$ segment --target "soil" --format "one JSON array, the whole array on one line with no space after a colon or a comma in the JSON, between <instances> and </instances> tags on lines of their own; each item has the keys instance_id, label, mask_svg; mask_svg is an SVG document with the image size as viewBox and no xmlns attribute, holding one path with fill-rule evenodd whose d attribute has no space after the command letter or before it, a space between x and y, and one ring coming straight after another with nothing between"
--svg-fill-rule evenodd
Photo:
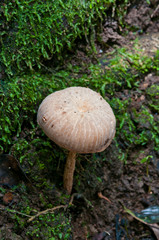
<instances>
[{"instance_id":1,"label":"soil","mask_svg":"<svg viewBox=\"0 0 159 240\"><path fill-rule=\"evenodd\" d=\"M157 239L153 231L146 225L136 220L130 215L125 212L123 205L134 212L140 212L144 209L151 206L159 206L159 154L154 154L153 147L151 141L146 145L138 149L131 148L128 153L128 158L126 163L119 161L117 157L118 153L114 142L102 153L96 154L96 158L101 160L102 163L98 164L99 161L89 161L94 157L79 155L78 158L76 171L81 177L81 185L77 187L78 181L75 176L72 200L72 204L68 210L71 217L72 240L84 240L88 239L97 240L121 240L126 239L130 240L134 239L151 240ZM125 17L126 26L122 29L114 19L106 19L103 25L103 30L100 35L101 41L96 43L97 55L92 58L87 56L80 45L76 52L76 55L72 57L71 63L78 65L88 62L94 62L99 58L102 64L106 53L110 52L115 46L126 46L130 51L134 43L134 39L138 36L138 48L143 49L143 53L152 56L159 47L159 2L154 0L150 5L145 1L135 1L128 11L128 13ZM29 194L24 190L22 185L20 190L10 191L8 186L9 195L0 194L0 208L1 212L0 219L0 239L5 239L10 240L15 239L19 240L23 239L27 239L26 232L31 228L27 223L24 228L14 231L14 223L10 216L12 213L5 211L6 206L13 204L17 206L19 202L23 202L25 195L29 200L30 206L34 209L41 211L44 207L38 197L41 193L47 202L56 201L61 195L61 190L58 184L59 189L54 188L52 191L32 190L26 179L26 184L31 191ZM141 77L140 81L139 92L126 90L116 93L116 97L125 100L131 97L132 101L130 107L130 112L132 107L139 111L141 106L148 106L148 99L146 91L152 84L159 84L159 76L155 76L153 72ZM62 178L62 169L57 177L51 177L51 173L47 174L48 168L42 173L46 176L50 177L50 181L55 181L55 186ZM140 162L148 154L153 156L148 165ZM157 113L152 112L156 120L159 121L159 117ZM147 126L142 123L138 128L146 128ZM119 143L122 147L123 143L120 138ZM10 179L15 177L11 174ZM34 239L44 239L39 237ZM107 201L104 197L108 197ZM126 34L127 30L130 33ZM127 150L124 144L125 151ZM17 173L22 174L21 171Z\"/></svg>"}]
</instances>

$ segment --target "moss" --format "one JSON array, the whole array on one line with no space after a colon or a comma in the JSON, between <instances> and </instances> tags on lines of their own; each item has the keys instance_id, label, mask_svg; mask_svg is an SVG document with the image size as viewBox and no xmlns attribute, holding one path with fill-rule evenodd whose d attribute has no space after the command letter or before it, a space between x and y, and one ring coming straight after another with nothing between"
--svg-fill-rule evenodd
<instances>
[{"instance_id":1,"label":"moss","mask_svg":"<svg viewBox=\"0 0 159 240\"><path fill-rule=\"evenodd\" d=\"M12 138L14 136L19 137L24 125L26 130L25 135L29 135L32 139L35 133L34 129L36 124L36 112L39 105L45 95L61 88L66 87L67 83L63 84L61 77L65 77L66 79L66 72L63 76L63 72L61 72L61 76L60 75L55 77L50 75L44 75L42 76L38 73L27 75L23 75L23 77L19 77L14 78L8 82L4 82L0 90L0 98L1 100L0 105L0 109L1 113L0 118L1 123L0 130L1 134L0 135L0 143L1 149L4 149L1 145L5 144L5 152L11 143L17 143L17 140L13 141ZM21 138L18 149L21 145L27 145L27 138L23 141ZM28 133L27 130L29 127L30 131Z\"/></svg>"},{"instance_id":2,"label":"moss","mask_svg":"<svg viewBox=\"0 0 159 240\"><path fill-rule=\"evenodd\" d=\"M148 91L146 91L149 96L153 98L152 100L155 100L156 97L159 97L159 85L155 84L156 85L152 85L146 90Z\"/></svg>"},{"instance_id":3,"label":"moss","mask_svg":"<svg viewBox=\"0 0 159 240\"><path fill-rule=\"evenodd\" d=\"M20 1L16 0L15 1L3 0L3 1L0 13L1 20L0 26L2 29L1 38L2 50L0 54L2 63L5 67L8 74L14 74L19 69L21 70L27 68L31 69L35 66L41 67L42 60L49 60L55 55L54 61L63 57L61 53L66 49L68 50L72 49L74 43L77 38L81 38L82 36L88 39L90 34L91 29L95 27L98 23L102 21L102 17L110 5L114 5L115 1L110 0L94 1L96 0L84 1L76 1L52 0L42 1L24 0Z\"/></svg>"},{"instance_id":4,"label":"moss","mask_svg":"<svg viewBox=\"0 0 159 240\"><path fill-rule=\"evenodd\" d=\"M58 239L57 240L63 239L61 240L70 240L72 239L71 232L70 220L62 213L56 214L51 213L39 217L37 220L34 220L32 225L27 228L26 236L34 238L35 240L38 239L42 239L46 240L50 239L54 240Z\"/></svg>"},{"instance_id":5,"label":"moss","mask_svg":"<svg viewBox=\"0 0 159 240\"><path fill-rule=\"evenodd\" d=\"M159 85L155 84L154 86L154 84L152 85L148 88L146 92L148 96L149 100L149 105L152 110L157 113L159 113Z\"/></svg>"}]
</instances>

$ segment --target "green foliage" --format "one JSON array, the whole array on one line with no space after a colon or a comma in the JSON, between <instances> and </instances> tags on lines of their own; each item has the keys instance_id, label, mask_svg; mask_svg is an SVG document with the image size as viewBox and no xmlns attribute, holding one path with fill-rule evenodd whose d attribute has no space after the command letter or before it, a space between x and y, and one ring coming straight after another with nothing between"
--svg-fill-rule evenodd
<instances>
[{"instance_id":1,"label":"green foliage","mask_svg":"<svg viewBox=\"0 0 159 240\"><path fill-rule=\"evenodd\" d=\"M152 99L153 97L153 101L154 99L159 97L159 85L155 84L157 85L152 85L147 89L147 93Z\"/></svg>"},{"instance_id":2,"label":"green foliage","mask_svg":"<svg viewBox=\"0 0 159 240\"><path fill-rule=\"evenodd\" d=\"M129 6L130 2L129 0L124 0L120 2L118 6L117 6L115 10L116 10L116 14L121 25L124 25L123 17L126 15L128 6Z\"/></svg>"},{"instance_id":3,"label":"green foliage","mask_svg":"<svg viewBox=\"0 0 159 240\"><path fill-rule=\"evenodd\" d=\"M143 145L147 144L150 140L151 138L151 141L154 141L155 147L156 150L159 147L156 144L156 140L158 139L159 129L158 129L156 121L155 122L154 117L148 109L144 107L142 107L139 113L135 109L135 116L134 120L137 122L140 127L139 133L137 138L135 142L136 144L140 144Z\"/></svg>"},{"instance_id":4,"label":"green foliage","mask_svg":"<svg viewBox=\"0 0 159 240\"><path fill-rule=\"evenodd\" d=\"M45 75L42 78L40 74L25 75L22 77L17 77L13 79L8 82L4 82L0 90L0 109L1 113L0 118L1 123L0 128L0 145L1 149L3 149L2 145L4 144L6 151L8 146L15 141L11 138L14 136L18 137L22 130L22 125L24 128L28 128L32 129L28 134L32 135L34 133L33 129L35 128L36 124L35 118L37 109L40 103L43 99L45 95L47 95L55 90L61 89L65 86L62 80L63 77L67 78L68 74L62 72L56 76L49 76ZM20 143L19 148L27 144L27 142Z\"/></svg>"},{"instance_id":5,"label":"green foliage","mask_svg":"<svg viewBox=\"0 0 159 240\"><path fill-rule=\"evenodd\" d=\"M21 195L21 200L17 205L17 206L14 205L9 208L5 209L11 213L10 217L13 222L14 220L14 231L19 233L21 230L25 231L25 235L27 239L42 239L46 240L50 239L55 240L67 240L72 239L71 235L71 220L69 216L66 212L61 212L57 211L39 215L39 217L37 217L29 223L27 223L28 218L37 214L39 212L36 208L36 201L39 202L40 200L40 206L47 209L49 208L53 208L52 204L47 201L47 197L42 194L39 196L33 194L33 197L36 197L35 205L32 205L34 204L30 202L29 196L30 195L26 193L26 190L19 189L17 193ZM60 201L60 199L57 200Z\"/></svg>"},{"instance_id":6,"label":"green foliage","mask_svg":"<svg viewBox=\"0 0 159 240\"><path fill-rule=\"evenodd\" d=\"M151 155L149 155L147 156L142 159L141 160L140 162L142 163L149 162L151 158L152 160L153 156Z\"/></svg>"},{"instance_id":7,"label":"green foliage","mask_svg":"<svg viewBox=\"0 0 159 240\"><path fill-rule=\"evenodd\" d=\"M69 219L64 216L64 213L55 214L53 213L49 213L51 214L42 215L36 220L34 220L32 226L28 227L28 228L26 233L27 237L31 237L36 240L36 239L40 239L49 240L47 239L56 240L67 240L71 239L71 229Z\"/></svg>"},{"instance_id":8,"label":"green foliage","mask_svg":"<svg viewBox=\"0 0 159 240\"><path fill-rule=\"evenodd\" d=\"M159 85L155 84L156 85L151 85L147 90L146 92L148 96L149 100L149 105L150 107L154 112L159 113Z\"/></svg>"},{"instance_id":9,"label":"green foliage","mask_svg":"<svg viewBox=\"0 0 159 240\"><path fill-rule=\"evenodd\" d=\"M153 65L153 67L157 72L159 75L159 50L157 50L154 57L153 62L154 67Z\"/></svg>"},{"instance_id":10,"label":"green foliage","mask_svg":"<svg viewBox=\"0 0 159 240\"><path fill-rule=\"evenodd\" d=\"M118 117L117 130L117 136L121 136L120 137L124 143L125 143L127 147L131 147L135 139L135 135L134 132L135 130L135 126L131 118L130 111L129 113L129 108L130 100L127 100L123 101L119 99L113 98L110 102L111 105L114 110L114 111Z\"/></svg>"},{"instance_id":11,"label":"green foliage","mask_svg":"<svg viewBox=\"0 0 159 240\"><path fill-rule=\"evenodd\" d=\"M117 132L116 136L117 138L121 138L123 143L126 145L127 149L134 147L134 145L145 145L151 141L154 142L154 149L158 149L159 131L158 125L154 119L154 117L149 110L145 107L141 107L140 111L138 111L134 108L130 108L131 99L123 101L119 100L120 99L113 98L110 102L116 114L118 120L117 125Z\"/></svg>"},{"instance_id":12,"label":"green foliage","mask_svg":"<svg viewBox=\"0 0 159 240\"><path fill-rule=\"evenodd\" d=\"M55 240L67 240L72 239L71 234L71 232L70 219L63 214L65 213L48 213L40 216L34 220L27 226L23 216L29 216L30 212L34 211L35 213L35 210L31 209L28 204L28 206L23 210L22 208L18 215L17 212L11 209L7 210L12 213L11 217L14 222L14 229L15 231L19 231L21 229L25 228L25 233L28 238L38 239L42 239L46 240L50 239Z\"/></svg>"},{"instance_id":13,"label":"green foliage","mask_svg":"<svg viewBox=\"0 0 159 240\"><path fill-rule=\"evenodd\" d=\"M1 44L1 49L0 57L2 62L5 67L8 74L12 74L19 69L29 68L31 69L35 66L41 67L42 61L51 59L54 55L58 60L62 57L61 53L66 49L72 49L75 40L80 37L84 37L88 38L91 29L95 27L102 18L110 4L114 4L116 0L105 0L99 1L91 0L87 1L55 0L40 1L40 0L35 1L31 0L12 1L8 0L3 0L3 2L0 13L1 20L0 25L2 29L0 34Z\"/></svg>"}]
</instances>

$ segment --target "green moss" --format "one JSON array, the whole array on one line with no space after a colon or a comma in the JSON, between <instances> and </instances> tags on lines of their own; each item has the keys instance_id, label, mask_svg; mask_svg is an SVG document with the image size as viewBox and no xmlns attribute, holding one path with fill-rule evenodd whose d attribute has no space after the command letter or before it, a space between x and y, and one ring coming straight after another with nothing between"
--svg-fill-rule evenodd
<instances>
[{"instance_id":1,"label":"green moss","mask_svg":"<svg viewBox=\"0 0 159 240\"><path fill-rule=\"evenodd\" d=\"M147 90L147 94L153 98L152 100L155 100L156 97L159 97L159 85L155 84L156 85L151 85Z\"/></svg>"},{"instance_id":2,"label":"green moss","mask_svg":"<svg viewBox=\"0 0 159 240\"><path fill-rule=\"evenodd\" d=\"M59 59L62 58L62 52L66 49L71 50L76 39L82 37L89 38L90 32L98 23L102 21L102 17L109 6L114 4L116 0L107 0L97 1L93 0L87 1L81 1L73 0L75 1L53 0L42 1L24 0L20 1L16 0L15 1L3 0L3 2L0 13L1 20L0 25L3 30L1 33L1 38L2 50L0 54L1 60L4 66L6 67L8 74L13 74L17 71L17 67L21 70L25 68L29 68L31 69L35 66L41 67L42 60L49 60L54 56Z\"/></svg>"},{"instance_id":3,"label":"green moss","mask_svg":"<svg viewBox=\"0 0 159 240\"><path fill-rule=\"evenodd\" d=\"M149 105L152 110L157 113L159 113L159 85L155 84L153 85L152 85L148 88L146 92L148 96L149 100Z\"/></svg>"},{"instance_id":4,"label":"green moss","mask_svg":"<svg viewBox=\"0 0 159 240\"><path fill-rule=\"evenodd\" d=\"M58 240L62 239L63 240L67 240L72 239L71 232L70 221L64 214L64 213L55 214L53 213L49 213L51 214L41 215L36 221L35 219L30 227L28 227L26 234L27 237L31 237L34 239L42 239L46 240L50 239L54 240Z\"/></svg>"},{"instance_id":5,"label":"green moss","mask_svg":"<svg viewBox=\"0 0 159 240\"><path fill-rule=\"evenodd\" d=\"M32 139L35 133L34 129L37 124L36 121L36 114L39 104L43 100L44 96L56 90L66 87L67 82L64 84L62 80L63 77L67 77L69 74L68 72L66 76L62 71L60 76L58 73L56 77L52 75L44 75L42 76L38 73L33 74L29 75L25 75L22 77L17 77L13 79L8 82L3 82L0 91L0 109L1 113L0 118L1 123L0 130L0 143L1 149L4 149L3 144L5 145L5 150L7 150L9 145L13 143L17 143L17 140L13 141L11 137L15 136L18 138L23 126L30 129L30 131L24 134L29 135ZM25 145L27 145L27 140L25 140L20 143L18 148L21 148L20 144Z\"/></svg>"},{"instance_id":6,"label":"green moss","mask_svg":"<svg viewBox=\"0 0 159 240\"><path fill-rule=\"evenodd\" d=\"M28 207L24 209L26 210L21 210L21 215L16 212L12 212L12 216L11 217L13 221L14 219L14 231L17 232L21 231L21 229L25 229L25 234L27 238L40 239L49 240L47 239L52 239L59 240L57 239L67 240L72 239L70 220L63 212L59 213L49 213L41 215L37 218L34 219L30 224L26 224L26 222L24 219L25 214L29 216L28 214L33 211L35 215L35 210L31 209L28 204ZM24 214L23 218L20 216ZM12 211L11 209L10 212Z\"/></svg>"}]
</instances>

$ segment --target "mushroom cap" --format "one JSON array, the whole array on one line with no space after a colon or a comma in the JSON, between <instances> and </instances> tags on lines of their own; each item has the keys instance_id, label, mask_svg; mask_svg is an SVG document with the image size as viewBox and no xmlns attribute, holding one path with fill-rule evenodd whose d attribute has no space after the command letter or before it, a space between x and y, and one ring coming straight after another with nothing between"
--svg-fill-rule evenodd
<instances>
[{"instance_id":1,"label":"mushroom cap","mask_svg":"<svg viewBox=\"0 0 159 240\"><path fill-rule=\"evenodd\" d=\"M48 137L60 146L73 152L82 153L89 153L100 152L104 150L108 147L115 135L116 120L112 110L110 106L104 99L100 94L88 88L82 87L70 87L53 93L47 96L42 102L38 110L37 121L40 126Z\"/></svg>"}]
</instances>

